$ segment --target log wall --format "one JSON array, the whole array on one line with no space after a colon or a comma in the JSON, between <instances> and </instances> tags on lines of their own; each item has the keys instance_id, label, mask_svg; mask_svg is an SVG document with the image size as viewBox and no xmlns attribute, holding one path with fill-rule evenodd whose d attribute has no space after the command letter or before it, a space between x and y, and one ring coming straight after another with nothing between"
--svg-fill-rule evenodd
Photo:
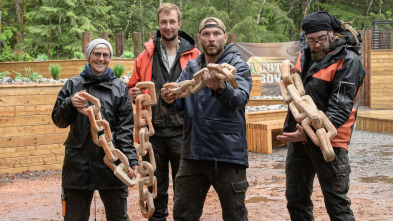
<instances>
[{"instance_id":1,"label":"log wall","mask_svg":"<svg viewBox=\"0 0 393 221\"><path fill-rule=\"evenodd\" d=\"M12 173L30 170L61 169L64 156L64 149L63 144L70 128L60 129L55 126L51 119L51 113L58 93L63 85L36 85L0 86L0 174L7 173Z\"/></svg>"},{"instance_id":2,"label":"log wall","mask_svg":"<svg viewBox=\"0 0 393 221\"><path fill-rule=\"evenodd\" d=\"M50 78L52 77L50 73L49 68L50 64L59 64L62 68L59 78L70 78L79 74L79 68L84 67L88 63L86 59L77 59L75 60L61 60L39 61L15 62L0 62L0 72L8 71L11 73L7 76L14 78L18 75L12 71L20 72L25 77L25 69L30 67L31 73L34 71L46 78ZM113 68L115 64L122 64L125 68L124 76L133 70L134 64L135 59L112 59L109 65L110 68Z\"/></svg>"},{"instance_id":3,"label":"log wall","mask_svg":"<svg viewBox=\"0 0 393 221\"><path fill-rule=\"evenodd\" d=\"M391 49L389 50L370 50L370 57L371 61L370 70L371 75L370 78L370 108L375 109L393 109L393 70L393 50Z\"/></svg>"}]
</instances>

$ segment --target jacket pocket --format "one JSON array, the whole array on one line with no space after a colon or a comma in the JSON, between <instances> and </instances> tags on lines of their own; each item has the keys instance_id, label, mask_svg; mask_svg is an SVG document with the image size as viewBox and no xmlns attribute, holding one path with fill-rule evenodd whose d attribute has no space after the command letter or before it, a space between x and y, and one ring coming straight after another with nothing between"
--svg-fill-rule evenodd
<instances>
[{"instance_id":1,"label":"jacket pocket","mask_svg":"<svg viewBox=\"0 0 393 221\"><path fill-rule=\"evenodd\" d=\"M348 160L348 156L346 150L343 148L334 148L334 149L336 156L334 160L330 162L330 163L334 177L334 183L333 181L332 191L338 193L344 193L348 192L349 188L349 185L350 181L349 176L351 172L350 166Z\"/></svg>"},{"instance_id":2,"label":"jacket pocket","mask_svg":"<svg viewBox=\"0 0 393 221\"><path fill-rule=\"evenodd\" d=\"M346 82L340 82L339 91L337 98L338 102L338 106L343 109L347 111L351 111L352 110L353 100L355 98L356 94L355 84L354 83Z\"/></svg>"},{"instance_id":3,"label":"jacket pocket","mask_svg":"<svg viewBox=\"0 0 393 221\"><path fill-rule=\"evenodd\" d=\"M237 159L242 158L246 150L245 139L245 133L244 129L240 123L219 121L213 120L205 120L202 131L201 140L202 147L201 148L201 154L205 156L210 156L219 159Z\"/></svg>"}]
</instances>

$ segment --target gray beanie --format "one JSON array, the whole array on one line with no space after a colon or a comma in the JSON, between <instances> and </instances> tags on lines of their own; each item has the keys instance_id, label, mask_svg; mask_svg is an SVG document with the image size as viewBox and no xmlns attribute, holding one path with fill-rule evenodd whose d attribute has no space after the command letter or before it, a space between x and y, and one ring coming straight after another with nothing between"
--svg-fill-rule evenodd
<instances>
[{"instance_id":1,"label":"gray beanie","mask_svg":"<svg viewBox=\"0 0 393 221\"><path fill-rule=\"evenodd\" d=\"M99 39L95 39L88 44L86 50L85 54L88 61L89 63L90 61L90 55L93 49L99 44L103 44L107 45L110 51L111 57L112 59L113 55L113 50L111 45L108 41L104 39L98 38Z\"/></svg>"}]
</instances>

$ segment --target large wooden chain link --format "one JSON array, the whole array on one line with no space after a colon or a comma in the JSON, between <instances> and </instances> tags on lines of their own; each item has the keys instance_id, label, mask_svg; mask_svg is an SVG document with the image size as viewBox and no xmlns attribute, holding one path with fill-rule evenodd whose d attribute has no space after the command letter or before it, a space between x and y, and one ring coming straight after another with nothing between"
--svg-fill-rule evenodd
<instances>
[{"instance_id":1,"label":"large wooden chain link","mask_svg":"<svg viewBox=\"0 0 393 221\"><path fill-rule=\"evenodd\" d=\"M91 126L91 132L94 143L102 147L105 153L104 162L114 173L116 177L129 187L134 186L139 181L139 193L140 197L139 202L141 212L144 217L147 218L151 217L155 209L153 200L157 195L157 181L154 172L156 168L156 164L151 143L149 141L149 137L154 134L154 129L151 122L151 107L157 103L154 83L150 82L139 82L135 87L142 88L148 88L152 96L145 94L139 95L136 99L136 113L134 118L135 130L138 135L140 144L136 145L136 149L138 158L138 172L142 175L139 179L135 173L133 180L128 177L127 173L131 171L127 157L119 150L115 148L112 143L112 136L109 124L105 119L102 119L100 112L101 105L98 99L84 91L79 94L93 104L86 108L78 108L78 111L89 117L89 119ZM151 163L142 160L142 156L145 156L148 151ZM143 186L152 186L152 193L147 190L143 191ZM116 166L114 162L118 160L122 162ZM103 134L99 135L97 134L103 131Z\"/></svg>"},{"instance_id":2,"label":"large wooden chain link","mask_svg":"<svg viewBox=\"0 0 393 221\"><path fill-rule=\"evenodd\" d=\"M336 129L323 112L318 110L310 95L305 95L305 91L299 74L290 74L291 61L286 60L282 62L281 70L282 74L282 79L280 82L280 88L284 100L288 105L296 121L301 123L303 128L315 145L319 146L326 162L331 162L335 157L335 153L329 140L338 134ZM316 129L315 133L312 128Z\"/></svg>"},{"instance_id":3,"label":"large wooden chain link","mask_svg":"<svg viewBox=\"0 0 393 221\"><path fill-rule=\"evenodd\" d=\"M139 144L136 145L139 165L138 166L138 170L141 175L139 183L139 196L140 194L139 204L142 215L146 218L148 218L152 216L155 210L153 200L157 195L157 180L153 173L156 169L156 163L152 146L148 139L155 133L151 120L151 107L157 103L155 86L153 82L138 82L135 87L141 89L149 89L150 94L141 94L137 96L135 100L136 112L134 116L134 122L135 132L138 137ZM150 162L142 161L142 156L144 156L149 153ZM144 191L143 186L152 187L152 193L148 189Z\"/></svg>"},{"instance_id":4,"label":"large wooden chain link","mask_svg":"<svg viewBox=\"0 0 393 221\"><path fill-rule=\"evenodd\" d=\"M119 179L125 184L130 187L134 186L137 182L138 179L135 173L134 179L130 179L127 174L132 170L129 165L128 158L118 149L114 148L112 141L113 139L110 127L108 122L104 119L102 119L100 111L101 106L99 100L85 91L82 91L79 95L93 104L88 107L82 108L78 108L77 110L88 117L91 125L91 133L94 143L99 146L102 147L105 153L104 162L112 171L114 171L115 176ZM116 166L114 162L118 160L122 162ZM99 135L98 134L103 131L103 134Z\"/></svg>"},{"instance_id":5,"label":"large wooden chain link","mask_svg":"<svg viewBox=\"0 0 393 221\"><path fill-rule=\"evenodd\" d=\"M203 75L205 71L215 71L215 76L221 80L226 81L235 89L238 89L238 84L234 76L236 73L236 68L226 63L220 64L210 63L204 68L199 71L193 75L193 80L185 80L178 83L174 82L167 83L163 87L169 89L169 94L176 94L177 97L182 98L186 97L197 92L206 85L203 80Z\"/></svg>"}]
</instances>

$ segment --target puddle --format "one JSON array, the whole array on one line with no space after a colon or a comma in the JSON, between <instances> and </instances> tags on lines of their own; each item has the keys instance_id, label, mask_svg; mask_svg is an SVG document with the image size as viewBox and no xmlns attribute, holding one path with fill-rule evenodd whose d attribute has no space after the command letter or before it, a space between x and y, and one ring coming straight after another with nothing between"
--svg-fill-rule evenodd
<instances>
[{"instance_id":1,"label":"puddle","mask_svg":"<svg viewBox=\"0 0 393 221\"><path fill-rule=\"evenodd\" d=\"M9 183L4 182L0 182L0 188L5 186Z\"/></svg>"},{"instance_id":2,"label":"puddle","mask_svg":"<svg viewBox=\"0 0 393 221\"><path fill-rule=\"evenodd\" d=\"M393 145L379 145L380 147L385 148L393 148Z\"/></svg>"},{"instance_id":3,"label":"puddle","mask_svg":"<svg viewBox=\"0 0 393 221\"><path fill-rule=\"evenodd\" d=\"M245 200L245 203L258 203L265 202L278 201L274 199L270 199L266 197L257 196L259 197L250 197L249 199Z\"/></svg>"},{"instance_id":4,"label":"puddle","mask_svg":"<svg viewBox=\"0 0 393 221\"><path fill-rule=\"evenodd\" d=\"M360 178L361 182L366 183L377 183L381 182L389 184L393 184L393 178L386 176L382 176L382 175L380 176L364 177L362 177Z\"/></svg>"},{"instance_id":5,"label":"puddle","mask_svg":"<svg viewBox=\"0 0 393 221\"><path fill-rule=\"evenodd\" d=\"M393 156L393 152L381 152L380 155L383 156Z\"/></svg>"},{"instance_id":6,"label":"puddle","mask_svg":"<svg viewBox=\"0 0 393 221\"><path fill-rule=\"evenodd\" d=\"M285 169L285 163L279 163L277 164L273 164L273 169Z\"/></svg>"}]
</instances>

